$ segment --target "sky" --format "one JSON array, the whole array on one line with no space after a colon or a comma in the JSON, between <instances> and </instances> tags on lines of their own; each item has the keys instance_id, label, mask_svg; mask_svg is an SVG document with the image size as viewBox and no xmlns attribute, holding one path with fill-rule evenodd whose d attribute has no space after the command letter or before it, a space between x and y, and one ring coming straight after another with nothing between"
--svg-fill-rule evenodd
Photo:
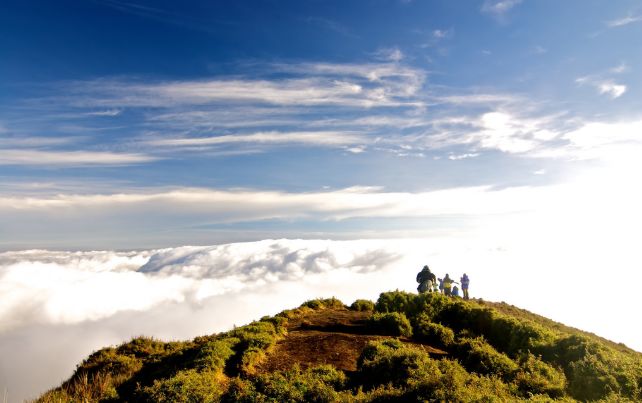
<instances>
[{"instance_id":1,"label":"sky","mask_svg":"<svg viewBox=\"0 0 642 403\"><path fill-rule=\"evenodd\" d=\"M28 364L0 368L0 386L12 390L11 399L33 396L69 375L77 362L90 351L142 333L169 338L185 338L227 328L301 303L314 290L349 300L362 296L373 298L390 287L413 291L414 271L428 262L436 271L471 274L471 294L494 300L503 300L642 350L642 328L630 321L637 302L631 290L640 280L642 99L642 7L638 1L554 0L485 0L458 2L442 0L264 1L7 0L0 15L0 289L6 297L0 303L0 356L41 357L52 366L37 376ZM184 325L181 329L159 316L162 311ZM63 359L46 348L50 344L65 352ZM84 340L73 347L64 343L70 336ZM594 297L603 294L618 295L605 302Z\"/></svg>"}]
</instances>

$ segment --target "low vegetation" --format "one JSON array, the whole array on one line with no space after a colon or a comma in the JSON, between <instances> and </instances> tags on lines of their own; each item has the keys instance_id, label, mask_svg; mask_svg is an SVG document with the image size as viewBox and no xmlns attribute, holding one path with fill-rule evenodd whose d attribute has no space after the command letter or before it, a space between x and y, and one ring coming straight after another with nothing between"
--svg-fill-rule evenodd
<instances>
[{"instance_id":1,"label":"low vegetation","mask_svg":"<svg viewBox=\"0 0 642 403\"><path fill-rule=\"evenodd\" d=\"M38 402L105 402L128 401L157 402L317 402L452 401L461 402L528 401L538 402L607 401L633 402L642 400L642 355L623 346L557 323L508 305L446 297L439 294L417 294L395 291L381 294L377 301L357 300L349 308L335 298L310 300L298 307L226 332L183 342L162 342L151 338L139 337L117 347L108 347L94 353L79 365L70 379L39 398ZM304 325L324 312L325 318L353 316L361 321L361 327L333 324L332 331L347 332L355 330L355 337L364 337L351 370L343 371L331 365L292 365L266 371L277 344L285 342L294 333L309 332L306 337L316 334L323 338L323 322L311 323L307 329Z\"/></svg>"},{"instance_id":2,"label":"low vegetation","mask_svg":"<svg viewBox=\"0 0 642 403\"><path fill-rule=\"evenodd\" d=\"M368 325L373 333L394 336L403 336L408 337L412 336L412 327L409 321L403 313L395 312L386 312L384 313L374 313L368 321Z\"/></svg>"}]
</instances>

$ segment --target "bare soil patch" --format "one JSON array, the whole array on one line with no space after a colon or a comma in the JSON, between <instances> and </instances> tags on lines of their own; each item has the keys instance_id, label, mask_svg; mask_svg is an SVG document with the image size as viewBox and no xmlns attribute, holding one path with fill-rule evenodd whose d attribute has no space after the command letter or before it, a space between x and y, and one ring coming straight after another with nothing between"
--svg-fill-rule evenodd
<instances>
[{"instance_id":1,"label":"bare soil patch","mask_svg":"<svg viewBox=\"0 0 642 403\"><path fill-rule=\"evenodd\" d=\"M356 371L358 358L368 342L390 338L390 336L372 334L366 323L371 313L351 311L346 309L322 309L290 320L288 327L288 334L284 339L280 340L269 354L265 362L258 368L259 372L267 372L290 369L296 364L303 368L324 364L329 364L343 371ZM444 351L406 339L400 337L401 341L414 344L419 346L429 353L435 355L446 355Z\"/></svg>"}]
</instances>

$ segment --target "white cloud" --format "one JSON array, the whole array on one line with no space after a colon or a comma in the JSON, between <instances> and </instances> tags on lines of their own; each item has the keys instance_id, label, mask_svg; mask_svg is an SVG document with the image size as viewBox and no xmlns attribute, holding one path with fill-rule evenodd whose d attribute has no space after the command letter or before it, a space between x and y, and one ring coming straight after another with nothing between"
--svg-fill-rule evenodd
<instances>
[{"instance_id":1,"label":"white cloud","mask_svg":"<svg viewBox=\"0 0 642 403\"><path fill-rule=\"evenodd\" d=\"M0 149L0 165L35 165L48 166L74 166L78 167L87 166L117 166L137 164L153 161L159 158L148 155L136 153L122 153L95 151L53 151L22 149Z\"/></svg>"},{"instance_id":2,"label":"white cloud","mask_svg":"<svg viewBox=\"0 0 642 403\"><path fill-rule=\"evenodd\" d=\"M519 101L522 97L510 94L486 93L474 93L470 94L461 94L438 96L432 98L435 102L442 103L446 103L456 105L465 105L488 104L504 104L515 103Z\"/></svg>"},{"instance_id":3,"label":"white cloud","mask_svg":"<svg viewBox=\"0 0 642 403\"><path fill-rule=\"evenodd\" d=\"M454 34L454 28L449 28L447 29L434 29L429 32L417 31L423 35L427 35L427 36L423 43L419 45L422 48L427 48L434 47L440 44L441 42L451 38ZM442 48L441 52L445 51Z\"/></svg>"},{"instance_id":4,"label":"white cloud","mask_svg":"<svg viewBox=\"0 0 642 403\"><path fill-rule=\"evenodd\" d=\"M523 2L520 0L485 0L482 6L481 11L485 13L491 14L497 16L501 16L505 14L513 8Z\"/></svg>"},{"instance_id":5,"label":"white cloud","mask_svg":"<svg viewBox=\"0 0 642 403\"><path fill-rule=\"evenodd\" d=\"M618 84L612 81L605 81L597 84L598 91L599 89L600 94L605 94L609 96L614 99L618 98L624 94L627 90L627 86L622 84Z\"/></svg>"},{"instance_id":6,"label":"white cloud","mask_svg":"<svg viewBox=\"0 0 642 403\"><path fill-rule=\"evenodd\" d=\"M37 147L61 145L75 142L84 138L81 137L74 137L50 136L46 137L42 136L5 136L0 138L0 155L2 155L2 149L10 147ZM0 134L2 134L1 130Z\"/></svg>"},{"instance_id":7,"label":"white cloud","mask_svg":"<svg viewBox=\"0 0 642 403\"><path fill-rule=\"evenodd\" d=\"M585 76L576 79L575 82L580 85L589 85L593 87L597 90L599 94L603 95L607 95L613 99L616 99L623 95L627 90L627 86L623 84L620 84L610 79L606 79L599 76Z\"/></svg>"},{"instance_id":8,"label":"white cloud","mask_svg":"<svg viewBox=\"0 0 642 403\"><path fill-rule=\"evenodd\" d=\"M638 15L634 15L630 14L628 16L606 22L606 25L611 28L621 27L624 26L642 21L642 16Z\"/></svg>"},{"instance_id":9,"label":"white cloud","mask_svg":"<svg viewBox=\"0 0 642 403\"><path fill-rule=\"evenodd\" d=\"M572 131L565 133L562 137L569 142L567 152L577 158L584 159L591 159L595 158L610 161L629 161L636 159L635 155L640 152L642 145L642 138L639 133L642 133L642 121L630 121L628 122L589 122Z\"/></svg>"},{"instance_id":10,"label":"white cloud","mask_svg":"<svg viewBox=\"0 0 642 403\"><path fill-rule=\"evenodd\" d=\"M350 147L346 149L349 152L354 154L358 154L362 153L366 151L366 148L362 146L357 146L353 147Z\"/></svg>"},{"instance_id":11,"label":"white cloud","mask_svg":"<svg viewBox=\"0 0 642 403\"><path fill-rule=\"evenodd\" d=\"M404 59L404 55L402 51L397 47L393 47L391 48L382 48L377 50L374 54L376 58L384 61L399 62Z\"/></svg>"},{"instance_id":12,"label":"white cloud","mask_svg":"<svg viewBox=\"0 0 642 403\"><path fill-rule=\"evenodd\" d=\"M315 217L322 220L338 220L360 217L424 217L444 215L464 215L509 213L519 205L520 209L532 207L529 200L532 189L525 187L505 189L501 191L493 191L488 187L456 188L417 193L399 192L386 192L376 188L355 187L323 192L292 193L273 191L241 190L182 189L151 193L133 193L41 196L33 197L0 197L0 209L14 217L25 215L24 219L42 214L50 215L54 221L59 214L69 221L78 220L82 222L91 221L93 217L109 215L111 221L122 222L129 225L124 217L137 216L143 212L152 217L158 215L190 220L196 217L198 221L221 222L239 222L269 219L289 219L307 217ZM13 219L5 219L3 224L7 225ZM469 200L476 200L473 206Z\"/></svg>"},{"instance_id":13,"label":"white cloud","mask_svg":"<svg viewBox=\"0 0 642 403\"><path fill-rule=\"evenodd\" d=\"M16 327L37 323L68 324L97 320L112 316L122 311L145 311L164 303L190 303L197 304L210 297L243 291L248 292L271 284L299 280L305 276L348 269L356 273L366 273L378 270L399 258L397 254L371 248L377 243L347 243L324 241L311 242L282 240L206 247L183 247L152 251L130 252L72 252L32 251L0 253L0 292L3 296L0 306L0 333Z\"/></svg>"},{"instance_id":14,"label":"white cloud","mask_svg":"<svg viewBox=\"0 0 642 403\"><path fill-rule=\"evenodd\" d=\"M119 109L107 109L109 110L104 110L87 112L86 115L93 116L104 116L111 117L120 115L123 111Z\"/></svg>"},{"instance_id":15,"label":"white cloud","mask_svg":"<svg viewBox=\"0 0 642 403\"><path fill-rule=\"evenodd\" d=\"M481 118L482 130L471 135L471 139L477 140L483 148L497 149L501 151L512 153L522 153L533 150L538 146L538 142L525 136L529 134L527 129L520 121L513 119L510 115L499 112L490 112L485 114Z\"/></svg>"},{"instance_id":16,"label":"white cloud","mask_svg":"<svg viewBox=\"0 0 642 403\"><path fill-rule=\"evenodd\" d=\"M453 129L445 128L445 135L440 134L429 136L425 139L433 146L441 148L457 145L467 145L473 150L483 149L496 150L508 153L530 155L541 148L556 147L550 143L562 134L552 127L558 116L547 116L526 118L514 115L505 111L496 110L492 112L488 112L476 117L465 118L452 123L457 126ZM478 152L474 151L462 154L469 156L477 156Z\"/></svg>"},{"instance_id":17,"label":"white cloud","mask_svg":"<svg viewBox=\"0 0 642 403\"><path fill-rule=\"evenodd\" d=\"M477 153L466 153L462 154L452 154L448 156L448 159L453 160L459 160L473 158L477 157L481 154Z\"/></svg>"},{"instance_id":18,"label":"white cloud","mask_svg":"<svg viewBox=\"0 0 642 403\"><path fill-rule=\"evenodd\" d=\"M446 30L436 29L432 31L432 34L433 38L438 39L442 39L447 38L452 34L452 30L450 29Z\"/></svg>"},{"instance_id":19,"label":"white cloud","mask_svg":"<svg viewBox=\"0 0 642 403\"><path fill-rule=\"evenodd\" d=\"M426 219L448 217L459 217L463 219L476 216L501 215L538 208L539 188L519 187L494 190L489 186L478 186L419 192L392 192L379 189L358 187L302 193L258 190L176 189L155 189L123 191L106 194L50 194L44 191L0 197L0 228L12 236L0 242L4 249L44 244L53 247L80 247L95 248L104 243L126 248L125 239L138 239L136 246L175 244L182 239L195 239L199 242L209 242L213 239L259 239L277 236L306 237L316 236L349 238L381 236L388 229L398 237L394 223L409 218ZM368 219L384 222L392 228L381 228L378 234L368 234L368 228L353 227L354 223ZM410 230L418 236L430 235L435 229L429 226ZM302 223L317 222L317 229L296 229ZM417 154L421 151L399 150L400 154ZM65 234L64 239L59 239L60 232Z\"/></svg>"},{"instance_id":20,"label":"white cloud","mask_svg":"<svg viewBox=\"0 0 642 403\"><path fill-rule=\"evenodd\" d=\"M624 73L629 71L631 69L630 68L627 64L623 62L618 65L614 67L609 70L611 73L618 74Z\"/></svg>"},{"instance_id":21,"label":"white cloud","mask_svg":"<svg viewBox=\"0 0 642 403\"><path fill-rule=\"evenodd\" d=\"M65 86L73 92L65 99L78 107L106 107L116 109L126 107L173 107L215 104L258 104L296 106L330 105L356 107L397 106L417 106L421 104L415 97L423 84L425 73L421 70L402 66L396 63L338 64L326 63L270 64L271 72L289 73L288 78L272 79L238 78L147 83L119 80L99 80L87 82L79 82ZM401 52L392 51L388 56L400 60Z\"/></svg>"},{"instance_id":22,"label":"white cloud","mask_svg":"<svg viewBox=\"0 0 642 403\"><path fill-rule=\"evenodd\" d=\"M283 132L271 131L246 134L223 135L211 137L189 138L170 138L151 140L146 143L151 145L162 146L212 146L229 144L248 143L257 145L264 144L301 144L317 146L335 146L350 145L366 141L365 137L357 133L330 131L288 132Z\"/></svg>"}]
</instances>

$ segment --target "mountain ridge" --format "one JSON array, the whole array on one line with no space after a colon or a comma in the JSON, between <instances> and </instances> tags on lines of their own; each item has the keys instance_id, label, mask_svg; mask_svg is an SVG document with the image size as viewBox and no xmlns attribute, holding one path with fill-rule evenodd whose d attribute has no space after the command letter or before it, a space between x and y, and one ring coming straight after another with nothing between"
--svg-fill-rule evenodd
<instances>
[{"instance_id":1,"label":"mountain ridge","mask_svg":"<svg viewBox=\"0 0 642 403\"><path fill-rule=\"evenodd\" d=\"M468 301L439 294L420 294L393 291L382 293L377 301L357 300L349 307L335 298L310 300L298 307L222 333L198 337L186 342L166 342L140 337L118 346L104 348L90 355L62 385L43 394L36 402L85 401L150 401L207 402L230 401L339 401L354 402L409 401L635 401L642 399L642 354L624 346L507 304L477 300Z\"/></svg>"}]
</instances>

